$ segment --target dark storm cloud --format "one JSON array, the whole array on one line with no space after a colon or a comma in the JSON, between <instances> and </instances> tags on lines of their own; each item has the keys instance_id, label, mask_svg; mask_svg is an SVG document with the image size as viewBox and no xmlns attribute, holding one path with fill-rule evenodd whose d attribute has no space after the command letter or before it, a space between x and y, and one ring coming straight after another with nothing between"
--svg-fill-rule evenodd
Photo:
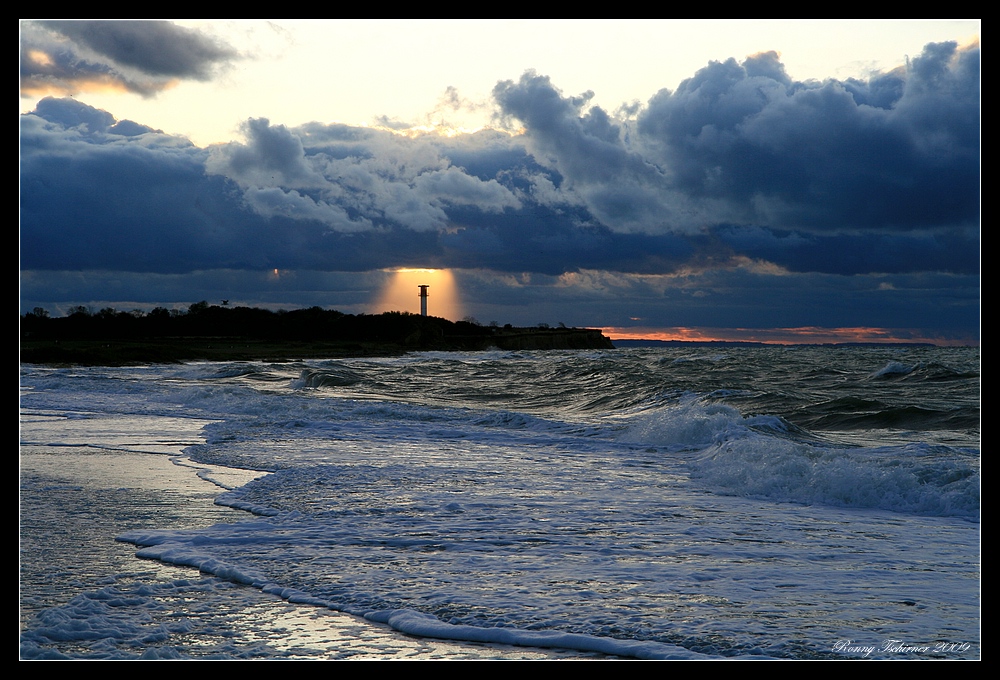
<instances>
[{"instance_id":1,"label":"dark storm cloud","mask_svg":"<svg viewBox=\"0 0 1000 680\"><path fill-rule=\"evenodd\" d=\"M664 198L666 186L658 168L626 147L621 127L600 107L592 107L584 114L582 110L594 95L589 91L577 97L565 97L546 77L527 71L518 82L508 81L498 83L493 92L503 116L521 121L527 130L526 144L538 162L558 172L566 182L565 188L582 197L594 215L608 226L625 231L658 231L662 222L670 219L673 208Z\"/></svg>"},{"instance_id":2,"label":"dark storm cloud","mask_svg":"<svg viewBox=\"0 0 1000 680\"><path fill-rule=\"evenodd\" d=\"M615 120L599 107L587 107L592 94L565 96L545 77L528 71L519 81L500 82L493 91L504 120L523 124L525 146L538 163L562 177L561 193L577 197L604 226L620 232L693 233L720 223L743 223L796 231L915 230L978 226L979 209L979 48L947 43L929 46L906 67L862 81L796 82L789 77L774 51L710 64L673 91L660 90L638 114L636 123Z\"/></svg>"},{"instance_id":3,"label":"dark storm cloud","mask_svg":"<svg viewBox=\"0 0 1000 680\"><path fill-rule=\"evenodd\" d=\"M45 21L41 24L119 64L135 68L147 74L204 80L209 78L214 65L236 57L235 51L196 31L161 21Z\"/></svg>"},{"instance_id":4,"label":"dark storm cloud","mask_svg":"<svg viewBox=\"0 0 1000 680\"><path fill-rule=\"evenodd\" d=\"M228 145L220 153L226 156L226 162L232 176L252 180L256 178L258 182L265 181L266 177L276 178L278 182L286 184L308 178L314 173L306 164L303 147L299 138L290 133L284 125L271 126L267 119L251 119L242 125L242 130L248 141L247 145Z\"/></svg>"},{"instance_id":5,"label":"dark storm cloud","mask_svg":"<svg viewBox=\"0 0 1000 680\"><path fill-rule=\"evenodd\" d=\"M707 66L672 92L664 90L653 97L639 119L638 129L649 155L667 169L676 187L697 200L718 202L733 211L731 219L775 227L814 230L884 228L904 230L979 224L979 48L958 49L954 42L928 46L904 71L875 76L868 82L792 83L772 53L757 55L740 64L733 59Z\"/></svg>"},{"instance_id":6,"label":"dark storm cloud","mask_svg":"<svg viewBox=\"0 0 1000 680\"><path fill-rule=\"evenodd\" d=\"M181 27L165 21L37 21L22 23L21 60L22 94L51 93L71 94L90 89L116 88L150 97L177 79L209 80L219 67L238 58L237 52L226 44L198 31Z\"/></svg>"}]
</instances>

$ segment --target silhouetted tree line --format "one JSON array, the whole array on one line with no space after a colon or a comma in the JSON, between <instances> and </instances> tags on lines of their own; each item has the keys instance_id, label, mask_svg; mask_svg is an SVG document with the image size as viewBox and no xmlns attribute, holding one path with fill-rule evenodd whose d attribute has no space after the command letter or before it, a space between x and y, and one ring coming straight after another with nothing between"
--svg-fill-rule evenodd
<instances>
[{"instance_id":1,"label":"silhouetted tree line","mask_svg":"<svg viewBox=\"0 0 1000 680\"><path fill-rule=\"evenodd\" d=\"M239 337L266 340L328 341L328 340L381 342L432 347L447 338L487 338L499 331L494 327L485 327L466 320L455 322L437 317L427 317L405 312L387 312L375 315L352 315L318 307L289 311L273 311L262 308L218 306L203 301L190 305L187 311L156 308L146 314L140 311L122 312L108 307L95 313L84 307L74 308L67 316L54 318L44 309L37 308L21 317L21 339L46 340L134 340L158 338L184 338Z\"/></svg>"}]
</instances>

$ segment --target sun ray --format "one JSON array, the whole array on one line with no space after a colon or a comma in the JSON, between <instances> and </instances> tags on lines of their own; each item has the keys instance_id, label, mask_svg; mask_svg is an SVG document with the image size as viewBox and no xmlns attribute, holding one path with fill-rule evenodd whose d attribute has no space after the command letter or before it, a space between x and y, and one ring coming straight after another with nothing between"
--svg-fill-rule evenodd
<instances>
[{"instance_id":1,"label":"sun ray","mask_svg":"<svg viewBox=\"0 0 1000 680\"><path fill-rule=\"evenodd\" d=\"M462 317L462 310L454 277L451 271L446 269L406 268L386 271L387 277L386 281L372 312L398 311L420 313L419 285L428 286L428 315L457 320Z\"/></svg>"}]
</instances>

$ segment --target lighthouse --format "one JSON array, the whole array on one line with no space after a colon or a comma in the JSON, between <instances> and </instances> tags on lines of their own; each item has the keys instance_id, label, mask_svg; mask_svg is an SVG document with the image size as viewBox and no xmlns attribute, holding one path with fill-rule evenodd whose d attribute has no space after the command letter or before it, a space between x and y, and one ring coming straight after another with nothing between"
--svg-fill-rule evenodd
<instances>
[{"instance_id":1,"label":"lighthouse","mask_svg":"<svg viewBox=\"0 0 1000 680\"><path fill-rule=\"evenodd\" d=\"M429 284L418 285L419 290L420 306L420 315L426 317L427 315L427 301Z\"/></svg>"}]
</instances>

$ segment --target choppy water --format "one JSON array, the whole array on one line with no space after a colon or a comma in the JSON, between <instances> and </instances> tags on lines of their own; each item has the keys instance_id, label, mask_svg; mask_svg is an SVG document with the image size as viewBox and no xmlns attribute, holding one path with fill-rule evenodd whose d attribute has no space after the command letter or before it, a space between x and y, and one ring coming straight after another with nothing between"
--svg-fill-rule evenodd
<instances>
[{"instance_id":1,"label":"choppy water","mask_svg":"<svg viewBox=\"0 0 1000 680\"><path fill-rule=\"evenodd\" d=\"M421 353L394 358L284 363L212 363L115 369L22 367L22 414L38 418L87 418L117 414L208 419L203 442L186 449L193 461L265 471L270 474L222 494L217 502L251 512L244 521L190 531L138 528L119 537L141 547L139 555L201 570L298 601L369 616L413 632L467 639L557 644L641 657L979 658L980 385L978 348L772 348L545 352ZM58 420L53 420L48 439L58 441Z\"/></svg>"}]
</instances>

